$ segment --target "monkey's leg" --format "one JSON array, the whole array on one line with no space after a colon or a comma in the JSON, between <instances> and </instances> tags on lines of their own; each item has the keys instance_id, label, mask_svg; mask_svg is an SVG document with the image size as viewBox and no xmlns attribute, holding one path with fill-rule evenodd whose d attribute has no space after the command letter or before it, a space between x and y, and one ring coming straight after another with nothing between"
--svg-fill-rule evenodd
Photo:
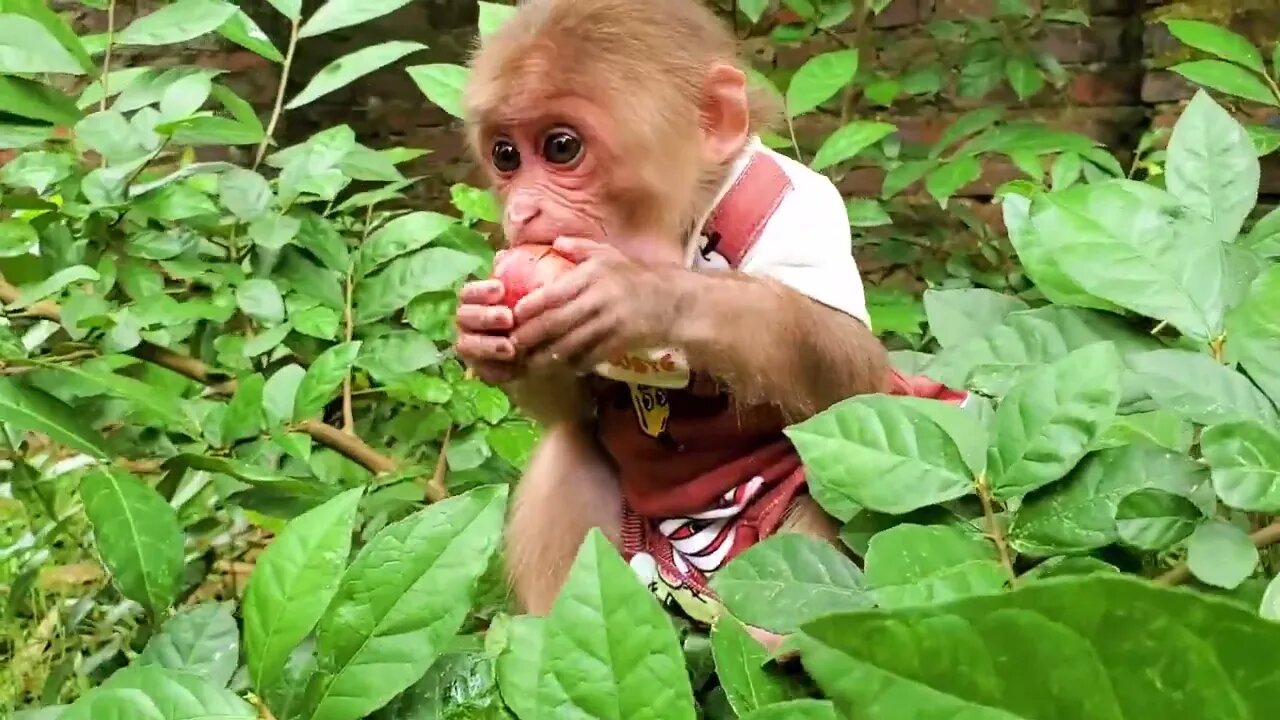
<instances>
[{"instance_id":1,"label":"monkey's leg","mask_svg":"<svg viewBox=\"0 0 1280 720\"><path fill-rule=\"evenodd\" d=\"M548 613L589 530L597 526L616 547L621 543L622 500L616 472L585 426L564 422L546 431L516 489L512 512L507 524L505 550L513 590L518 604L529 614L542 616Z\"/></svg>"}]
</instances>

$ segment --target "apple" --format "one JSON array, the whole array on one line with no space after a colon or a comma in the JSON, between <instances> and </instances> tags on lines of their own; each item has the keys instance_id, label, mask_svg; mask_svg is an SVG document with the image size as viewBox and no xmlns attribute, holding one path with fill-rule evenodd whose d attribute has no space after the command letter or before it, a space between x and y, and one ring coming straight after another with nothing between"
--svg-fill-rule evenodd
<instances>
[{"instance_id":1,"label":"apple","mask_svg":"<svg viewBox=\"0 0 1280 720\"><path fill-rule=\"evenodd\" d=\"M514 308L518 301L531 292L545 285L574 267L574 263L547 245L521 245L496 253L492 277L502 281L505 291L503 302L508 308Z\"/></svg>"}]
</instances>

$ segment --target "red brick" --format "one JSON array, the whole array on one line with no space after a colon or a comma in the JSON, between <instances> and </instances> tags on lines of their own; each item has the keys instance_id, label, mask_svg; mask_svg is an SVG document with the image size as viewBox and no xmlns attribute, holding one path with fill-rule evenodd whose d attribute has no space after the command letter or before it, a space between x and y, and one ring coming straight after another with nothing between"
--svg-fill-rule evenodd
<instances>
[{"instance_id":1,"label":"red brick","mask_svg":"<svg viewBox=\"0 0 1280 720\"><path fill-rule=\"evenodd\" d=\"M1072 76L1066 88L1066 96L1074 103L1091 106L1136 105L1140 99L1143 72L1138 67L1120 67L1093 71L1081 71Z\"/></svg>"},{"instance_id":2,"label":"red brick","mask_svg":"<svg viewBox=\"0 0 1280 720\"><path fill-rule=\"evenodd\" d=\"M883 29L900 27L920 23L921 17L920 0L892 0L888 6L874 18L874 27Z\"/></svg>"},{"instance_id":3,"label":"red brick","mask_svg":"<svg viewBox=\"0 0 1280 720\"><path fill-rule=\"evenodd\" d=\"M990 17L994 16L996 5L995 0L935 0L933 15L937 19L960 20ZM1033 11L1041 9L1042 4L1041 0L1027 0L1027 4Z\"/></svg>"},{"instance_id":4,"label":"red brick","mask_svg":"<svg viewBox=\"0 0 1280 720\"><path fill-rule=\"evenodd\" d=\"M1180 100L1192 97L1195 91L1195 86L1173 72L1161 70L1153 70L1146 73L1143 79L1141 91L1141 98L1144 103L1155 104Z\"/></svg>"},{"instance_id":5,"label":"red brick","mask_svg":"<svg viewBox=\"0 0 1280 720\"><path fill-rule=\"evenodd\" d=\"M1036 44L1038 50L1050 54L1061 62L1069 64L1084 63L1111 62L1123 59L1125 55L1124 39L1125 25L1123 20L1100 18L1095 20L1087 27L1077 25L1051 24L1046 28L1045 35Z\"/></svg>"},{"instance_id":6,"label":"red brick","mask_svg":"<svg viewBox=\"0 0 1280 720\"><path fill-rule=\"evenodd\" d=\"M203 67L218 68L234 73L267 71L277 74L270 69L277 67L276 64L248 50L238 51L202 53L195 58L194 63Z\"/></svg>"}]
</instances>

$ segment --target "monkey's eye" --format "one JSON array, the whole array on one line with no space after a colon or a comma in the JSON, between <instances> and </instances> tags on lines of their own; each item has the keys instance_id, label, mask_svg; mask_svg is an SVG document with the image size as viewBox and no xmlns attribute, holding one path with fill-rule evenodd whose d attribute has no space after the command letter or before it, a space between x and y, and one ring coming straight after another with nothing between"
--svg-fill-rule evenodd
<instances>
[{"instance_id":1,"label":"monkey's eye","mask_svg":"<svg viewBox=\"0 0 1280 720\"><path fill-rule=\"evenodd\" d=\"M544 158L549 162L560 165L569 164L577 160L582 151L582 143L578 137L566 131L560 130L548 134L544 141L542 152Z\"/></svg>"},{"instance_id":2,"label":"monkey's eye","mask_svg":"<svg viewBox=\"0 0 1280 720\"><path fill-rule=\"evenodd\" d=\"M491 159L494 166L498 171L506 173L515 171L520 165L520 155L518 150L511 142L504 140L499 140L494 143L491 152Z\"/></svg>"}]
</instances>

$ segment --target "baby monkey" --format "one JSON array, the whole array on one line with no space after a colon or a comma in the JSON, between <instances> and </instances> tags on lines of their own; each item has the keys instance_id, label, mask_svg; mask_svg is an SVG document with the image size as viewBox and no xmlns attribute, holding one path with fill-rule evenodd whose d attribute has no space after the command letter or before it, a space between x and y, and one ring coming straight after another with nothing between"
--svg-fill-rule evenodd
<instances>
[{"instance_id":1,"label":"baby monkey","mask_svg":"<svg viewBox=\"0 0 1280 720\"><path fill-rule=\"evenodd\" d=\"M828 178L762 145L757 135L777 117L775 99L750 87L737 58L737 42L725 24L698 0L527 0L501 29L484 39L472 61L465 103L469 144L504 203L503 228L508 245L546 244L577 263L575 267L507 309L500 280L470 282L459 293L457 353L481 380L501 385L546 430L516 491L505 544L513 591L527 613L547 613L588 530L600 527L668 608L708 624L721 612L707 581L727 560L776 531L802 532L836 542L837 525L806 493L804 468L782 429L850 396L895 389L885 350L871 332L843 199ZM612 363L619 373L600 374L600 366L652 348L676 353L682 362Z\"/></svg>"}]
</instances>

